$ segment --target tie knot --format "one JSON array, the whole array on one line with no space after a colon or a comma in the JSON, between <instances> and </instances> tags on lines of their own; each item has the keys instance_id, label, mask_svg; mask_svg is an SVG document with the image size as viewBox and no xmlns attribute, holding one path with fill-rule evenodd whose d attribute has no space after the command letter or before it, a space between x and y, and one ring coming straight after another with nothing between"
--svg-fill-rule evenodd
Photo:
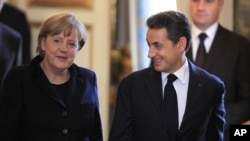
<instances>
[{"instance_id":1,"label":"tie knot","mask_svg":"<svg viewBox=\"0 0 250 141\"><path fill-rule=\"evenodd\" d=\"M201 33L199 36L200 41L203 42L207 36L206 33Z\"/></svg>"},{"instance_id":2,"label":"tie knot","mask_svg":"<svg viewBox=\"0 0 250 141\"><path fill-rule=\"evenodd\" d=\"M168 77L168 82L172 82L171 83L175 81L177 78L174 74L170 74L166 77Z\"/></svg>"}]
</instances>

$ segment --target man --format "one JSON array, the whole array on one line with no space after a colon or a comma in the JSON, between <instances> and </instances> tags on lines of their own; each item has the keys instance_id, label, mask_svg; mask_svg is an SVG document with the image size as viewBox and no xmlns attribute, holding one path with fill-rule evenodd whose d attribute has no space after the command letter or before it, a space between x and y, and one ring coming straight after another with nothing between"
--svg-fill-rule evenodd
<instances>
[{"instance_id":1,"label":"man","mask_svg":"<svg viewBox=\"0 0 250 141\"><path fill-rule=\"evenodd\" d=\"M203 68L209 72L218 76L224 81L226 90L225 98L226 118L225 137L225 141L229 141L229 126L233 124L241 124L250 119L250 113L249 109L250 105L250 60L250 46L248 40L228 30L223 27L217 22L225 0L214 0L210 1L206 0L190 0L190 12L191 18L193 22L192 29L192 47L187 53L187 57L191 59L192 61L196 62L196 55L198 51L198 46L199 42L198 35L201 33L206 33L207 36L204 43L206 52L206 56L205 60L203 64Z\"/></svg>"},{"instance_id":2,"label":"man","mask_svg":"<svg viewBox=\"0 0 250 141\"><path fill-rule=\"evenodd\" d=\"M197 67L186 58L185 53L189 46L191 38L191 30L186 16L181 13L173 11L166 11L151 16L147 21L148 28L146 38L149 48L148 56L152 61L152 66L148 68L132 73L123 79L118 89L116 108L109 139L109 141L172 141L176 140L181 141L223 141L224 119L225 112L224 105L224 84L219 78ZM171 77L176 76L174 81L170 82ZM168 101L175 93L175 99ZM175 101L178 105L176 103L170 104Z\"/></svg>"},{"instance_id":3,"label":"man","mask_svg":"<svg viewBox=\"0 0 250 141\"><path fill-rule=\"evenodd\" d=\"M7 72L14 66L16 66L22 64L22 52L21 54L22 39L21 34L20 34L6 25L0 23L0 88L2 84L2 82ZM0 13L3 5L3 0L0 0Z\"/></svg>"},{"instance_id":4,"label":"man","mask_svg":"<svg viewBox=\"0 0 250 141\"><path fill-rule=\"evenodd\" d=\"M24 12L17 8L7 3L4 3L3 6L2 10L0 13L0 22L5 23L3 24L7 25L13 29L18 32L22 35L22 63L25 64L29 63L31 59L31 36L29 24L26 16Z\"/></svg>"}]
</instances>

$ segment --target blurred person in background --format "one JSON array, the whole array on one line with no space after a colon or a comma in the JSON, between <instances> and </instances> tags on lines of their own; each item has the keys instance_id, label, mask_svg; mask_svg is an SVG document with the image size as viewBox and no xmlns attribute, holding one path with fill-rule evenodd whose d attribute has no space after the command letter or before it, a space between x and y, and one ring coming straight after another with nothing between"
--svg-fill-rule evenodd
<instances>
[{"instance_id":1,"label":"blurred person in background","mask_svg":"<svg viewBox=\"0 0 250 141\"><path fill-rule=\"evenodd\" d=\"M224 140L229 141L229 129L230 125L235 124L243 124L250 119L250 73L250 46L249 41L245 38L230 31L222 26L218 21L220 12L221 12L224 4L224 0L190 0L190 11L192 23L192 46L186 54L189 59L196 63L196 58L198 50L199 38L200 33L205 33L206 37L204 41L205 49L205 54L203 55L205 59L203 64L201 67L211 73L216 75L224 81L226 89L225 99L226 117L225 115L226 120L225 135Z\"/></svg>"},{"instance_id":2,"label":"blurred person in background","mask_svg":"<svg viewBox=\"0 0 250 141\"><path fill-rule=\"evenodd\" d=\"M22 63L22 38L21 34L16 31L8 26L0 22L0 88L5 77L7 72L14 66L21 65ZM3 7L3 0L0 0L0 12L1 13ZM1 17L1 15L0 13L0 17Z\"/></svg>"},{"instance_id":3,"label":"blurred person in background","mask_svg":"<svg viewBox=\"0 0 250 141\"><path fill-rule=\"evenodd\" d=\"M26 64L30 62L31 58L31 38L30 27L25 13L21 10L5 2L3 5L2 11L0 13L0 22L1 22L7 25L21 34L22 38L22 64ZM0 0L3 1L5 0Z\"/></svg>"}]
</instances>

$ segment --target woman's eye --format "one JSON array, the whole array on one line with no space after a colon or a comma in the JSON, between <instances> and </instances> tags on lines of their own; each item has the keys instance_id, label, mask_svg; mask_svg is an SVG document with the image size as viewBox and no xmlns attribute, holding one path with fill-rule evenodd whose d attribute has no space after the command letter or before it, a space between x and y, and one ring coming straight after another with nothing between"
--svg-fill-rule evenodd
<instances>
[{"instance_id":1,"label":"woman's eye","mask_svg":"<svg viewBox=\"0 0 250 141\"><path fill-rule=\"evenodd\" d=\"M61 41L62 40L55 39L54 42L56 43L60 43Z\"/></svg>"},{"instance_id":2,"label":"woman's eye","mask_svg":"<svg viewBox=\"0 0 250 141\"><path fill-rule=\"evenodd\" d=\"M72 47L76 47L76 44L74 43L70 43L68 44Z\"/></svg>"}]
</instances>

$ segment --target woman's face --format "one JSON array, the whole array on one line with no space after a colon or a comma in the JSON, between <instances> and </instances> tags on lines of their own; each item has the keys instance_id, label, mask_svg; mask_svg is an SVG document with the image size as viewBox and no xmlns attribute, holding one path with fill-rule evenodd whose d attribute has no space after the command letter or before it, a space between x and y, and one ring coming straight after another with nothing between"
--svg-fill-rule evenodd
<instances>
[{"instance_id":1,"label":"woman's face","mask_svg":"<svg viewBox=\"0 0 250 141\"><path fill-rule=\"evenodd\" d=\"M76 55L78 51L79 46L78 43L78 33L75 31L77 30L73 30L69 36L65 36L67 35L63 32L57 35L49 35L45 38L42 41L41 47L44 52L45 50L45 55L42 63L50 69L57 71L63 71L67 69L71 66L74 61Z\"/></svg>"}]
</instances>

